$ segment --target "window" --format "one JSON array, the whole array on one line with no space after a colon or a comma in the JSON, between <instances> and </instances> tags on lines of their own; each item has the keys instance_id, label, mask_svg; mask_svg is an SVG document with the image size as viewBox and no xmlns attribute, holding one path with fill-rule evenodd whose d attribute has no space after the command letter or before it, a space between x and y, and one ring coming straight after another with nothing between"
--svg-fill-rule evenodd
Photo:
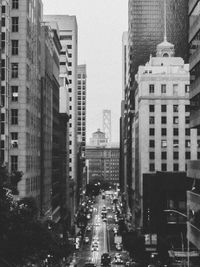
<instances>
[{"instance_id":1,"label":"window","mask_svg":"<svg viewBox=\"0 0 200 267\"><path fill-rule=\"evenodd\" d=\"M5 17L2 17L2 21L1 19L2 25L0 26L4 27L5 25Z\"/></svg>"},{"instance_id":2,"label":"window","mask_svg":"<svg viewBox=\"0 0 200 267\"><path fill-rule=\"evenodd\" d=\"M166 124L167 122L167 117L166 116L162 116L161 118L161 122L162 124Z\"/></svg>"},{"instance_id":3,"label":"window","mask_svg":"<svg viewBox=\"0 0 200 267\"><path fill-rule=\"evenodd\" d=\"M167 146L167 140L161 140L161 146L162 148L166 148Z\"/></svg>"},{"instance_id":4,"label":"window","mask_svg":"<svg viewBox=\"0 0 200 267\"><path fill-rule=\"evenodd\" d=\"M149 146L150 148L154 148L155 146L155 141L153 140L149 140Z\"/></svg>"},{"instance_id":5,"label":"window","mask_svg":"<svg viewBox=\"0 0 200 267\"><path fill-rule=\"evenodd\" d=\"M200 159L200 152L197 152L197 159Z\"/></svg>"},{"instance_id":6,"label":"window","mask_svg":"<svg viewBox=\"0 0 200 267\"><path fill-rule=\"evenodd\" d=\"M178 160L179 158L179 152L178 151L174 151L173 154L173 158L174 160Z\"/></svg>"},{"instance_id":7,"label":"window","mask_svg":"<svg viewBox=\"0 0 200 267\"><path fill-rule=\"evenodd\" d=\"M161 94L166 94L166 84L161 84Z\"/></svg>"},{"instance_id":8,"label":"window","mask_svg":"<svg viewBox=\"0 0 200 267\"><path fill-rule=\"evenodd\" d=\"M167 152L166 151L162 151L161 154L161 158L162 160L166 160L167 158Z\"/></svg>"},{"instance_id":9,"label":"window","mask_svg":"<svg viewBox=\"0 0 200 267\"><path fill-rule=\"evenodd\" d=\"M200 140L197 140L197 147L200 148Z\"/></svg>"},{"instance_id":10,"label":"window","mask_svg":"<svg viewBox=\"0 0 200 267\"><path fill-rule=\"evenodd\" d=\"M174 96L178 95L178 84L173 84L173 95L176 95Z\"/></svg>"},{"instance_id":11,"label":"window","mask_svg":"<svg viewBox=\"0 0 200 267\"><path fill-rule=\"evenodd\" d=\"M185 129L185 134L186 136L190 136L190 129L188 128Z\"/></svg>"},{"instance_id":12,"label":"window","mask_svg":"<svg viewBox=\"0 0 200 267\"><path fill-rule=\"evenodd\" d=\"M150 94L154 94L154 86L155 85L151 84L149 86L149 92Z\"/></svg>"},{"instance_id":13,"label":"window","mask_svg":"<svg viewBox=\"0 0 200 267\"><path fill-rule=\"evenodd\" d=\"M12 40L12 55L18 55L18 40Z\"/></svg>"},{"instance_id":14,"label":"window","mask_svg":"<svg viewBox=\"0 0 200 267\"><path fill-rule=\"evenodd\" d=\"M189 124L190 122L190 118L191 117L187 116L185 118L185 124Z\"/></svg>"},{"instance_id":15,"label":"window","mask_svg":"<svg viewBox=\"0 0 200 267\"><path fill-rule=\"evenodd\" d=\"M18 63L11 63L11 77L14 78L18 78Z\"/></svg>"},{"instance_id":16,"label":"window","mask_svg":"<svg viewBox=\"0 0 200 267\"><path fill-rule=\"evenodd\" d=\"M178 128L174 128L173 130L173 134L174 136L178 136L179 134L179 129Z\"/></svg>"},{"instance_id":17,"label":"window","mask_svg":"<svg viewBox=\"0 0 200 267\"><path fill-rule=\"evenodd\" d=\"M155 165L156 164L153 163L149 164L149 171L155 171Z\"/></svg>"},{"instance_id":18,"label":"window","mask_svg":"<svg viewBox=\"0 0 200 267\"><path fill-rule=\"evenodd\" d=\"M174 148L178 148L179 146L179 140L175 139L174 141L173 139L173 146Z\"/></svg>"},{"instance_id":19,"label":"window","mask_svg":"<svg viewBox=\"0 0 200 267\"><path fill-rule=\"evenodd\" d=\"M155 153L153 152L149 152L149 158L150 160L154 160L155 158Z\"/></svg>"},{"instance_id":20,"label":"window","mask_svg":"<svg viewBox=\"0 0 200 267\"><path fill-rule=\"evenodd\" d=\"M2 5L2 10L1 10L3 15L4 14L5 14L6 9L4 8L6 8L5 5Z\"/></svg>"},{"instance_id":21,"label":"window","mask_svg":"<svg viewBox=\"0 0 200 267\"><path fill-rule=\"evenodd\" d=\"M61 35L60 38L60 40L72 40L72 36L70 35Z\"/></svg>"},{"instance_id":22,"label":"window","mask_svg":"<svg viewBox=\"0 0 200 267\"><path fill-rule=\"evenodd\" d=\"M190 105L185 105L185 112L190 112Z\"/></svg>"},{"instance_id":23,"label":"window","mask_svg":"<svg viewBox=\"0 0 200 267\"><path fill-rule=\"evenodd\" d=\"M173 163L173 170L175 171L179 171L179 164L175 163L174 165Z\"/></svg>"},{"instance_id":24,"label":"window","mask_svg":"<svg viewBox=\"0 0 200 267\"><path fill-rule=\"evenodd\" d=\"M178 112L178 105L173 105L173 112Z\"/></svg>"},{"instance_id":25,"label":"window","mask_svg":"<svg viewBox=\"0 0 200 267\"><path fill-rule=\"evenodd\" d=\"M11 98L12 102L17 102L18 100L18 86L11 86L11 95L12 93Z\"/></svg>"},{"instance_id":26,"label":"window","mask_svg":"<svg viewBox=\"0 0 200 267\"><path fill-rule=\"evenodd\" d=\"M13 172L18 170L18 156L11 156L11 171Z\"/></svg>"},{"instance_id":27,"label":"window","mask_svg":"<svg viewBox=\"0 0 200 267\"><path fill-rule=\"evenodd\" d=\"M162 128L161 130L161 134L162 136L166 136L167 134L167 129L166 128Z\"/></svg>"},{"instance_id":28,"label":"window","mask_svg":"<svg viewBox=\"0 0 200 267\"><path fill-rule=\"evenodd\" d=\"M18 123L18 110L16 109L11 109L11 124L13 125L17 125Z\"/></svg>"},{"instance_id":29,"label":"window","mask_svg":"<svg viewBox=\"0 0 200 267\"><path fill-rule=\"evenodd\" d=\"M155 123L155 119L154 116L150 116L149 119L149 124L154 124Z\"/></svg>"},{"instance_id":30,"label":"window","mask_svg":"<svg viewBox=\"0 0 200 267\"><path fill-rule=\"evenodd\" d=\"M18 148L18 133L16 132L11 132L11 144L12 148Z\"/></svg>"},{"instance_id":31,"label":"window","mask_svg":"<svg viewBox=\"0 0 200 267\"><path fill-rule=\"evenodd\" d=\"M200 136L200 128L198 128L197 131L197 135Z\"/></svg>"},{"instance_id":32,"label":"window","mask_svg":"<svg viewBox=\"0 0 200 267\"><path fill-rule=\"evenodd\" d=\"M185 85L185 92L186 94L190 92L190 85Z\"/></svg>"},{"instance_id":33,"label":"window","mask_svg":"<svg viewBox=\"0 0 200 267\"><path fill-rule=\"evenodd\" d=\"M161 112L166 112L167 110L167 105L161 105Z\"/></svg>"},{"instance_id":34,"label":"window","mask_svg":"<svg viewBox=\"0 0 200 267\"><path fill-rule=\"evenodd\" d=\"M173 122L174 124L178 124L179 123L179 119L176 115L174 118L173 116Z\"/></svg>"},{"instance_id":35,"label":"window","mask_svg":"<svg viewBox=\"0 0 200 267\"><path fill-rule=\"evenodd\" d=\"M162 163L161 166L161 170L163 171L167 171L167 164L166 163Z\"/></svg>"},{"instance_id":36,"label":"window","mask_svg":"<svg viewBox=\"0 0 200 267\"><path fill-rule=\"evenodd\" d=\"M155 134L155 129L154 128L150 128L149 130L149 134L150 136L154 136Z\"/></svg>"},{"instance_id":37,"label":"window","mask_svg":"<svg viewBox=\"0 0 200 267\"><path fill-rule=\"evenodd\" d=\"M190 159L191 155L189 151L186 151L185 154L185 159L188 160Z\"/></svg>"},{"instance_id":38,"label":"window","mask_svg":"<svg viewBox=\"0 0 200 267\"><path fill-rule=\"evenodd\" d=\"M154 112L155 110L155 106L153 105L149 105L149 112Z\"/></svg>"},{"instance_id":39,"label":"window","mask_svg":"<svg viewBox=\"0 0 200 267\"><path fill-rule=\"evenodd\" d=\"M12 0L12 9L18 9L19 7L19 0Z\"/></svg>"},{"instance_id":40,"label":"window","mask_svg":"<svg viewBox=\"0 0 200 267\"><path fill-rule=\"evenodd\" d=\"M19 17L12 17L12 32L18 32L19 28L18 30L19 21Z\"/></svg>"}]
</instances>

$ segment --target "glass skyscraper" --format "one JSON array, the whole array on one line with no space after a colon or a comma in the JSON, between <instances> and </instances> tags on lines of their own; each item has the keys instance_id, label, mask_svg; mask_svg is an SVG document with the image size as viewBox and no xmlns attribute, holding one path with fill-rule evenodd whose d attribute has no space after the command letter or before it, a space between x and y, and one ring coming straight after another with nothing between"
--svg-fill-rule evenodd
<instances>
[{"instance_id":1,"label":"glass skyscraper","mask_svg":"<svg viewBox=\"0 0 200 267\"><path fill-rule=\"evenodd\" d=\"M145 64L149 59L150 54L155 55L156 50L156 46L163 41L164 31L164 0L129 0L129 51L130 67L129 71L130 75L134 80L134 75L137 71L139 65ZM175 56L182 57L188 63L188 0L166 0L167 20L167 40L175 45Z\"/></svg>"}]
</instances>

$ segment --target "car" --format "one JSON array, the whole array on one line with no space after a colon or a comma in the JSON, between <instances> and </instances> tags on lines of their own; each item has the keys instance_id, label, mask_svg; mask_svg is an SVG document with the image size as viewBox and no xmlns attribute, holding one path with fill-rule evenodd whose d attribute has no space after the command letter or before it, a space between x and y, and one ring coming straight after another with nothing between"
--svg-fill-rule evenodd
<instances>
[{"instance_id":1,"label":"car","mask_svg":"<svg viewBox=\"0 0 200 267\"><path fill-rule=\"evenodd\" d=\"M107 222L107 218L105 216L103 219L103 222Z\"/></svg>"},{"instance_id":2,"label":"car","mask_svg":"<svg viewBox=\"0 0 200 267\"><path fill-rule=\"evenodd\" d=\"M109 254L107 253L105 253L101 255L101 266L110 266L111 262L111 258Z\"/></svg>"},{"instance_id":3,"label":"car","mask_svg":"<svg viewBox=\"0 0 200 267\"><path fill-rule=\"evenodd\" d=\"M84 244L88 244L90 240L88 236L85 236L84 239Z\"/></svg>"},{"instance_id":4,"label":"car","mask_svg":"<svg viewBox=\"0 0 200 267\"><path fill-rule=\"evenodd\" d=\"M86 229L88 231L92 231L92 226L90 225L88 225Z\"/></svg>"},{"instance_id":5,"label":"car","mask_svg":"<svg viewBox=\"0 0 200 267\"><path fill-rule=\"evenodd\" d=\"M98 243L97 245L93 245L91 251L92 249L92 253L94 251L98 251Z\"/></svg>"},{"instance_id":6,"label":"car","mask_svg":"<svg viewBox=\"0 0 200 267\"><path fill-rule=\"evenodd\" d=\"M116 250L121 251L122 249L122 244L120 243L116 243Z\"/></svg>"}]
</instances>

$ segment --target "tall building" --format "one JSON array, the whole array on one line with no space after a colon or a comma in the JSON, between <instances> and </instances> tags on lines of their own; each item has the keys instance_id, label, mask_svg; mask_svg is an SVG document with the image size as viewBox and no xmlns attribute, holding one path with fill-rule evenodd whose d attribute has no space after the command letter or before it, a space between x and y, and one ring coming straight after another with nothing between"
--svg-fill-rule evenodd
<instances>
[{"instance_id":1,"label":"tall building","mask_svg":"<svg viewBox=\"0 0 200 267\"><path fill-rule=\"evenodd\" d=\"M78 124L77 125L77 129L78 141L81 142L83 154L85 150L86 140L86 84L87 86L86 81L87 76L86 73L86 65L78 65L77 72L77 76L78 80L77 85L77 109L78 107L77 120Z\"/></svg>"},{"instance_id":2,"label":"tall building","mask_svg":"<svg viewBox=\"0 0 200 267\"><path fill-rule=\"evenodd\" d=\"M135 114L132 126L132 167L133 179L132 190L134 191L133 206L133 217L137 227L142 227L143 215L143 176L148 173L161 172L185 172L187 169L187 162L191 159L196 159L197 153L197 134L196 130L190 130L189 126L190 122L189 89L189 65L184 63L183 59L179 57L174 57L174 45L165 41L157 46L157 57L151 57L148 63L144 66L140 66L136 77L137 87L135 93Z\"/></svg>"},{"instance_id":3,"label":"tall building","mask_svg":"<svg viewBox=\"0 0 200 267\"><path fill-rule=\"evenodd\" d=\"M40 82L41 76L41 32L42 10L42 3L40 0L34 1L3 1L1 10L2 14L2 40L1 44L2 48L1 77L1 96L2 100L1 117L1 154L2 160L8 168L9 172L13 172L18 170L23 172L23 176L18 185L19 197L31 196L35 197L39 206L40 200L40 139L41 135L40 128L41 113L40 106L41 100L40 96L41 92L41 86Z\"/></svg>"},{"instance_id":4,"label":"tall building","mask_svg":"<svg viewBox=\"0 0 200 267\"><path fill-rule=\"evenodd\" d=\"M125 89L128 84L128 61L129 63L128 58L128 32L124 32L122 36L122 99L124 100Z\"/></svg>"},{"instance_id":5,"label":"tall building","mask_svg":"<svg viewBox=\"0 0 200 267\"><path fill-rule=\"evenodd\" d=\"M144 65L148 60L151 53L154 57L156 53L156 45L163 40L164 30L164 6L165 0L154 0L150 1L146 0L129 0L128 15L128 86L125 87L124 98L124 113L123 117L125 118L124 131L125 132L124 139L124 148L125 152L123 161L126 166L124 166L125 171L124 176L125 183L127 187L129 199L129 206L133 202L132 195L133 195L132 184L133 177L132 168L133 160L131 147L132 147L133 138L132 133L132 124L134 119L135 101L135 90L137 90L137 84L135 81L135 74L137 73L139 65ZM188 0L166 0L167 12L167 32L168 40L174 44L175 44L176 56L182 57L187 63L188 57L188 46L187 42L188 36Z\"/></svg>"},{"instance_id":6,"label":"tall building","mask_svg":"<svg viewBox=\"0 0 200 267\"><path fill-rule=\"evenodd\" d=\"M190 64L190 107L191 111L190 116L190 124L191 128L197 128L198 137L200 134L200 80L199 75L200 57L199 50L200 44L199 40L200 22L200 3L198 0L194 1L190 0L189 3L189 32ZM188 220L188 238L191 243L196 246L199 251L200 247L200 226L199 222L200 198L200 186L199 188L200 180L200 151L199 149L200 145L200 141L198 140L197 160L193 160L189 161L187 174L193 181L193 186L192 190L187 192Z\"/></svg>"},{"instance_id":7,"label":"tall building","mask_svg":"<svg viewBox=\"0 0 200 267\"><path fill-rule=\"evenodd\" d=\"M78 31L76 18L75 16L61 15L44 15L45 21L50 21L58 23L60 39L62 47L60 59L61 73L60 71L61 85L61 93L66 97L62 100L66 101L65 105L69 107L69 171L70 187L72 192L70 194L71 197L70 202L70 208L72 215L72 220L77 206L76 200L77 198L76 194L77 190L76 186L77 180L77 152L78 154L77 145L77 57ZM66 94L65 90L69 90Z\"/></svg>"},{"instance_id":8,"label":"tall building","mask_svg":"<svg viewBox=\"0 0 200 267\"><path fill-rule=\"evenodd\" d=\"M77 80L78 78L77 85L77 109L78 107L77 116L77 133L79 150L78 153L78 168L77 195L79 196L85 188L86 186L86 171L85 158L86 138L86 102L87 82L86 65L84 64L82 65L78 65L77 72ZM79 203L79 198L78 201Z\"/></svg>"}]
</instances>

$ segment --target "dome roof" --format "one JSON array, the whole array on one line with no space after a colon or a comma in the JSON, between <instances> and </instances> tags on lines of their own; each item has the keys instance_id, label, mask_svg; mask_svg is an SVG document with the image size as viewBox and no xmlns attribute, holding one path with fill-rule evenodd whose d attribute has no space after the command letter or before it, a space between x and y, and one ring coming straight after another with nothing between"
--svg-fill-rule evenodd
<instances>
[{"instance_id":1,"label":"dome roof","mask_svg":"<svg viewBox=\"0 0 200 267\"><path fill-rule=\"evenodd\" d=\"M161 48L163 47L164 48L174 48L174 45L173 44L168 42L169 41L163 41L162 43L158 44L159 45L156 47Z\"/></svg>"}]
</instances>

